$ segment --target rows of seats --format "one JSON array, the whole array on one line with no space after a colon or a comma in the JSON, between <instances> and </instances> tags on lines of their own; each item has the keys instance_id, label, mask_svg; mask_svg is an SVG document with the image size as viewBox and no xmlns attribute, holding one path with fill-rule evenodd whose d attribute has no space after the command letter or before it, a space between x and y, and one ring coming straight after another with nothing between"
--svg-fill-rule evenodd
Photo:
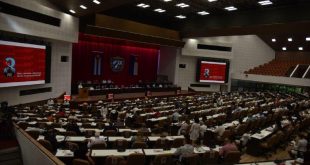
<instances>
[{"instance_id":1,"label":"rows of seats","mask_svg":"<svg viewBox=\"0 0 310 165\"><path fill-rule=\"evenodd\" d=\"M276 76L280 76L284 77L287 76L288 72L291 72L294 67L299 64L310 64L310 61L300 61L296 60L292 61L280 61L275 59L271 61L262 65L260 65L249 70L244 72L246 74L254 74L263 75Z\"/></svg>"},{"instance_id":2,"label":"rows of seats","mask_svg":"<svg viewBox=\"0 0 310 165\"><path fill-rule=\"evenodd\" d=\"M183 96L159 99L137 100L109 103L107 108L115 109L116 105L121 104L123 108L118 110L118 120L125 122L128 118L127 113L131 114L133 109L138 108L136 120L132 123L125 124L124 127L130 129L140 129L141 125L145 125L152 130L142 136L155 136L164 132L167 132L169 136L175 136L182 123L186 122L190 123L197 119L204 123L208 128L203 137L195 145L213 146L217 145L222 146L225 138L233 138L239 141L245 133L252 135L262 130L275 124L277 120L282 117L289 118L292 112L301 112L309 105L309 101L305 101L301 98L295 98L289 95L279 95L255 93L236 93L234 94L196 95L187 97ZM53 111L58 119L51 123L47 124L45 113L41 114L39 108L27 108L27 110L18 107L16 112L20 114L22 118L30 114L30 117L18 122L19 126L25 130L28 126L49 129L57 129L63 126L64 118L57 115L57 111L49 109L43 111L48 112ZM81 123L80 127L101 130L105 128L105 123L109 122L113 118L96 116L99 106L95 103L91 108L89 105L87 110L83 106L77 110L68 110L66 121L69 120L69 116L78 115L77 120ZM292 127L289 125L286 132L275 131L259 143L260 147L267 151L272 150L278 146L275 142L279 142L279 139L287 141L292 138L285 139L283 135L294 135L293 130L299 131L299 128L306 129L309 125L308 118L305 116L305 122L298 123L301 127ZM123 147L127 149L134 148L164 148L168 146L173 148L177 148L183 145L182 139L173 139L175 140L163 144L159 141L137 144L134 146L131 142L120 140ZM183 163L190 162L194 164L204 164L209 161L218 163L218 151L211 150L210 152L188 155L188 158L184 158ZM151 159L142 154L137 153L126 157L121 157L123 163L132 164L130 160L135 160L147 163L152 162L156 164L157 158ZM181 112L182 116L181 115L177 124L172 119L173 113L180 102L186 103L185 112ZM229 162L236 162L240 161L241 151L229 153L222 163ZM110 142L107 139L107 145L94 146L89 149L116 149L120 147L117 142ZM132 132L107 131L100 134L106 137L123 136L127 133L133 135ZM99 164L103 162L107 162L110 158L101 159L95 158L83 161L89 163ZM68 131L64 132L59 131L57 134L67 136L77 136L77 132ZM53 146L49 141L40 139L39 142L44 146L50 150ZM220 137L215 131L216 128L224 125L226 127L224 132ZM86 131L78 136L89 137L94 135L94 131ZM70 145L82 147L81 143L76 143L66 142L64 147L69 148ZM289 109L283 108L290 104L299 104L298 108ZM36 140L40 133L33 131L27 131ZM161 155L165 161L175 158L171 155ZM190 134L189 129L184 134L185 137ZM234 107L236 103L242 107L240 108ZM79 162L83 162L82 160L77 160L72 163ZM95 125L89 123L90 118ZM240 146L241 150L245 146Z\"/></svg>"}]
</instances>

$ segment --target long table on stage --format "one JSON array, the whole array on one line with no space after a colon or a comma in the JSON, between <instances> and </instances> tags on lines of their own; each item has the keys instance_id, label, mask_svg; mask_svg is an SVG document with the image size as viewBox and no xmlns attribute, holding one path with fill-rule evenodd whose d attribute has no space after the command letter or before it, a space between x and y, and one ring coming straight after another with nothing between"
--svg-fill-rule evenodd
<instances>
[{"instance_id":1,"label":"long table on stage","mask_svg":"<svg viewBox=\"0 0 310 165\"><path fill-rule=\"evenodd\" d=\"M111 93L115 94L128 93L144 93L148 91L152 92L176 92L177 90L181 90L181 88L179 87L167 87L165 88L119 88L103 89L99 89L89 90L89 96L107 95L107 94Z\"/></svg>"},{"instance_id":2,"label":"long table on stage","mask_svg":"<svg viewBox=\"0 0 310 165\"><path fill-rule=\"evenodd\" d=\"M119 100L126 99L141 98L145 97L147 92L149 91L153 97L160 97L173 96L178 94L185 95L189 95L194 94L193 92L183 91L182 92L180 87L166 87L161 88L123 88L103 89L97 89L91 90L87 89L87 97L79 97L78 95L72 96L72 100L71 101L79 103L80 102L95 102L99 100L107 100L107 95L111 93L114 94L114 99ZM87 88L83 88L81 89L85 89ZM177 92L180 91L180 93Z\"/></svg>"}]
</instances>

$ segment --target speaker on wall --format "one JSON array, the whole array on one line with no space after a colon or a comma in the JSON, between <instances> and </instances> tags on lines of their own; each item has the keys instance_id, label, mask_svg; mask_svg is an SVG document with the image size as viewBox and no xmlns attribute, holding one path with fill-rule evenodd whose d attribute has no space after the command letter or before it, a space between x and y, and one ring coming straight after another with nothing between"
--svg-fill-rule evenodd
<instances>
[{"instance_id":1,"label":"speaker on wall","mask_svg":"<svg viewBox=\"0 0 310 165\"><path fill-rule=\"evenodd\" d=\"M67 56L61 56L61 62L68 62L69 61L69 57Z\"/></svg>"},{"instance_id":2,"label":"speaker on wall","mask_svg":"<svg viewBox=\"0 0 310 165\"><path fill-rule=\"evenodd\" d=\"M186 68L186 64L179 64L179 68Z\"/></svg>"}]
</instances>

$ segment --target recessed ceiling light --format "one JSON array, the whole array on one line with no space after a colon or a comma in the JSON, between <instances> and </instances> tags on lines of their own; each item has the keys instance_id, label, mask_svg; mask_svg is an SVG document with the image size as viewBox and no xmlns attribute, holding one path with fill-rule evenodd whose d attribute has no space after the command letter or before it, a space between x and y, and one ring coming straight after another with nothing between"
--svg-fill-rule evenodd
<instances>
[{"instance_id":1,"label":"recessed ceiling light","mask_svg":"<svg viewBox=\"0 0 310 165\"><path fill-rule=\"evenodd\" d=\"M71 9L72 10L68 10L72 13L75 14L76 12L75 11Z\"/></svg>"},{"instance_id":2,"label":"recessed ceiling light","mask_svg":"<svg viewBox=\"0 0 310 165\"><path fill-rule=\"evenodd\" d=\"M156 12L162 13L166 11L166 10L159 8L154 10Z\"/></svg>"},{"instance_id":3,"label":"recessed ceiling light","mask_svg":"<svg viewBox=\"0 0 310 165\"><path fill-rule=\"evenodd\" d=\"M189 5L184 3L180 3L176 4L177 7L186 8L184 7L189 7Z\"/></svg>"},{"instance_id":4,"label":"recessed ceiling light","mask_svg":"<svg viewBox=\"0 0 310 165\"><path fill-rule=\"evenodd\" d=\"M230 11L238 10L237 9L237 8L233 6L228 6L230 7L226 7L225 10Z\"/></svg>"},{"instance_id":5,"label":"recessed ceiling light","mask_svg":"<svg viewBox=\"0 0 310 165\"><path fill-rule=\"evenodd\" d=\"M274 3L269 0L261 0L263 1L259 1L258 3L263 6L268 5L272 5Z\"/></svg>"},{"instance_id":6,"label":"recessed ceiling light","mask_svg":"<svg viewBox=\"0 0 310 165\"><path fill-rule=\"evenodd\" d=\"M138 3L140 4L137 4L137 6L142 8L146 8L150 7L150 5L142 3Z\"/></svg>"},{"instance_id":7,"label":"recessed ceiling light","mask_svg":"<svg viewBox=\"0 0 310 165\"><path fill-rule=\"evenodd\" d=\"M299 47L298 50L302 51L303 49L303 47Z\"/></svg>"},{"instance_id":8,"label":"recessed ceiling light","mask_svg":"<svg viewBox=\"0 0 310 165\"><path fill-rule=\"evenodd\" d=\"M307 36L306 41L310 41L310 37L308 37Z\"/></svg>"},{"instance_id":9,"label":"recessed ceiling light","mask_svg":"<svg viewBox=\"0 0 310 165\"><path fill-rule=\"evenodd\" d=\"M162 0L165 2L169 2L173 0L171 0Z\"/></svg>"},{"instance_id":10,"label":"recessed ceiling light","mask_svg":"<svg viewBox=\"0 0 310 165\"><path fill-rule=\"evenodd\" d=\"M183 15L178 15L174 17L181 19L185 19L187 17Z\"/></svg>"},{"instance_id":11,"label":"recessed ceiling light","mask_svg":"<svg viewBox=\"0 0 310 165\"><path fill-rule=\"evenodd\" d=\"M291 42L294 40L292 38L288 38L288 41Z\"/></svg>"},{"instance_id":12,"label":"recessed ceiling light","mask_svg":"<svg viewBox=\"0 0 310 165\"><path fill-rule=\"evenodd\" d=\"M80 5L80 8L85 9L87 9L87 7L83 5Z\"/></svg>"},{"instance_id":13,"label":"recessed ceiling light","mask_svg":"<svg viewBox=\"0 0 310 165\"><path fill-rule=\"evenodd\" d=\"M204 11L199 11L201 12L197 12L197 14L202 15L207 15L211 13Z\"/></svg>"},{"instance_id":14,"label":"recessed ceiling light","mask_svg":"<svg viewBox=\"0 0 310 165\"><path fill-rule=\"evenodd\" d=\"M276 42L276 39L274 38L273 37L272 42Z\"/></svg>"},{"instance_id":15,"label":"recessed ceiling light","mask_svg":"<svg viewBox=\"0 0 310 165\"><path fill-rule=\"evenodd\" d=\"M284 51L288 49L286 47L282 47L283 52Z\"/></svg>"},{"instance_id":16,"label":"recessed ceiling light","mask_svg":"<svg viewBox=\"0 0 310 165\"><path fill-rule=\"evenodd\" d=\"M94 3L98 4L102 3L101 2L97 0L93 0Z\"/></svg>"},{"instance_id":17,"label":"recessed ceiling light","mask_svg":"<svg viewBox=\"0 0 310 165\"><path fill-rule=\"evenodd\" d=\"M210 2L214 2L218 0L216 0L207 0Z\"/></svg>"}]
</instances>

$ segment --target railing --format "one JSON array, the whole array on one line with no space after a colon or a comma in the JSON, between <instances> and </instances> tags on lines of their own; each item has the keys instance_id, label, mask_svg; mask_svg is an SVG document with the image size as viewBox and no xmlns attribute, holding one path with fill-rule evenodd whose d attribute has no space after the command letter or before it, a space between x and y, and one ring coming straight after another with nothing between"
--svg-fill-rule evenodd
<instances>
[{"instance_id":1,"label":"railing","mask_svg":"<svg viewBox=\"0 0 310 165\"><path fill-rule=\"evenodd\" d=\"M32 165L36 164L49 165L65 165L65 164L50 152L46 149L39 143L17 125L14 122L14 127L17 140L19 143L21 149L21 153L23 161L23 165Z\"/></svg>"}]
</instances>

